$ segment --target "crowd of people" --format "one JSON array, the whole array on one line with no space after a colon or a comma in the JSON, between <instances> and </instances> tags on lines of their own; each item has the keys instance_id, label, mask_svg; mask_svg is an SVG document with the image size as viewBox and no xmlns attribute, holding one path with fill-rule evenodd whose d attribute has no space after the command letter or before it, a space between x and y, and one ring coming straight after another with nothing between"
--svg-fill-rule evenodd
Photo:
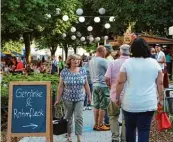
<instances>
[{"instance_id":1,"label":"crowd of people","mask_svg":"<svg viewBox=\"0 0 173 142\"><path fill-rule=\"evenodd\" d=\"M61 99L64 101L66 112L65 118L68 119L68 124L67 141L71 142L72 140L71 136L72 132L72 121L74 115L75 129L75 133L77 136L77 141L82 142L83 116L83 110L90 107L92 100L94 105L94 123L93 130L98 131L107 131L111 130L112 136L112 142L119 142L119 138L123 142L136 142L136 135L138 135L138 142L148 142L149 140L150 127L153 116L158 104L162 104L164 89L168 83L164 85L163 80L168 80L168 76L166 71L169 67L165 55L161 50L161 46L156 44L155 48L150 48L146 41L141 38L136 38L131 45L124 44L119 47L119 54L116 59L111 56L111 52L113 52L112 46L108 44L98 46L96 50L95 56L86 58L82 61L81 57L75 54L67 57L66 66L60 73L60 81L57 93L57 99L54 105L56 106L60 103ZM120 137L119 130L120 123L122 126L122 133Z\"/></svg>"},{"instance_id":2,"label":"crowd of people","mask_svg":"<svg viewBox=\"0 0 173 142\"><path fill-rule=\"evenodd\" d=\"M2 74L3 73L7 74L10 73L16 74L18 73L25 74L27 75L31 73L50 73L52 74L61 72L65 65L63 61L61 56L59 56L58 61L56 60L55 56L54 56L51 61L51 62L43 60L45 59L43 58L42 60L38 59L37 61L34 61L29 64L27 64L25 58L17 57L5 57L1 58L0 69Z\"/></svg>"}]
</instances>

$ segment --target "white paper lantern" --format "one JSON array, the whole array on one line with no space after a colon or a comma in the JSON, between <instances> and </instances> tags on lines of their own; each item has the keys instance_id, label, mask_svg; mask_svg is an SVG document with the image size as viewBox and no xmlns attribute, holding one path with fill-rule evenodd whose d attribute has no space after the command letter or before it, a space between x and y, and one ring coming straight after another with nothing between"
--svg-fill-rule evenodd
<instances>
[{"instance_id":1,"label":"white paper lantern","mask_svg":"<svg viewBox=\"0 0 173 142\"><path fill-rule=\"evenodd\" d=\"M100 41L100 37L96 37L95 40L96 41Z\"/></svg>"},{"instance_id":2,"label":"white paper lantern","mask_svg":"<svg viewBox=\"0 0 173 142\"><path fill-rule=\"evenodd\" d=\"M95 38L91 37L89 38L90 42L94 41L94 39Z\"/></svg>"},{"instance_id":3,"label":"white paper lantern","mask_svg":"<svg viewBox=\"0 0 173 142\"><path fill-rule=\"evenodd\" d=\"M104 8L100 8L99 11L99 12L101 15L105 14L106 10Z\"/></svg>"},{"instance_id":4,"label":"white paper lantern","mask_svg":"<svg viewBox=\"0 0 173 142\"><path fill-rule=\"evenodd\" d=\"M85 17L81 16L79 18L79 22L81 22L81 23L85 21Z\"/></svg>"},{"instance_id":5,"label":"white paper lantern","mask_svg":"<svg viewBox=\"0 0 173 142\"><path fill-rule=\"evenodd\" d=\"M72 40L75 40L76 38L75 34L74 36L73 34L71 37Z\"/></svg>"},{"instance_id":6,"label":"white paper lantern","mask_svg":"<svg viewBox=\"0 0 173 142\"><path fill-rule=\"evenodd\" d=\"M94 30L93 29L93 27L92 26L88 26L87 30L90 31Z\"/></svg>"},{"instance_id":7,"label":"white paper lantern","mask_svg":"<svg viewBox=\"0 0 173 142\"><path fill-rule=\"evenodd\" d=\"M71 30L71 32L76 32L76 28L74 27L72 27Z\"/></svg>"},{"instance_id":8,"label":"white paper lantern","mask_svg":"<svg viewBox=\"0 0 173 142\"><path fill-rule=\"evenodd\" d=\"M108 23L106 23L105 26L106 29L108 29L112 26Z\"/></svg>"},{"instance_id":9,"label":"white paper lantern","mask_svg":"<svg viewBox=\"0 0 173 142\"><path fill-rule=\"evenodd\" d=\"M83 13L83 9L79 8L76 10L76 14L78 15L82 15Z\"/></svg>"},{"instance_id":10,"label":"white paper lantern","mask_svg":"<svg viewBox=\"0 0 173 142\"><path fill-rule=\"evenodd\" d=\"M108 38L108 36L104 36L104 39L107 40Z\"/></svg>"},{"instance_id":11,"label":"white paper lantern","mask_svg":"<svg viewBox=\"0 0 173 142\"><path fill-rule=\"evenodd\" d=\"M81 33L79 32L76 33L78 37L81 37Z\"/></svg>"},{"instance_id":12,"label":"white paper lantern","mask_svg":"<svg viewBox=\"0 0 173 142\"><path fill-rule=\"evenodd\" d=\"M112 15L109 19L110 22L114 22L115 21L115 17L113 16Z\"/></svg>"},{"instance_id":13,"label":"white paper lantern","mask_svg":"<svg viewBox=\"0 0 173 142\"><path fill-rule=\"evenodd\" d=\"M99 23L100 21L100 17L95 17L94 20L94 22Z\"/></svg>"},{"instance_id":14,"label":"white paper lantern","mask_svg":"<svg viewBox=\"0 0 173 142\"><path fill-rule=\"evenodd\" d=\"M169 35L173 35L173 26L172 26L170 27L169 28Z\"/></svg>"},{"instance_id":15,"label":"white paper lantern","mask_svg":"<svg viewBox=\"0 0 173 142\"><path fill-rule=\"evenodd\" d=\"M70 18L66 15L65 15L62 17L63 21L68 21L69 19Z\"/></svg>"},{"instance_id":16,"label":"white paper lantern","mask_svg":"<svg viewBox=\"0 0 173 142\"><path fill-rule=\"evenodd\" d=\"M46 14L45 17L46 15L46 19L47 19L51 18L51 14Z\"/></svg>"},{"instance_id":17,"label":"white paper lantern","mask_svg":"<svg viewBox=\"0 0 173 142\"><path fill-rule=\"evenodd\" d=\"M56 8L56 14L59 15L61 11L61 9L60 8Z\"/></svg>"},{"instance_id":18,"label":"white paper lantern","mask_svg":"<svg viewBox=\"0 0 173 142\"><path fill-rule=\"evenodd\" d=\"M64 34L63 32L62 37L65 38L66 36L65 32Z\"/></svg>"},{"instance_id":19,"label":"white paper lantern","mask_svg":"<svg viewBox=\"0 0 173 142\"><path fill-rule=\"evenodd\" d=\"M81 41L85 41L85 37L81 37L80 39Z\"/></svg>"}]
</instances>

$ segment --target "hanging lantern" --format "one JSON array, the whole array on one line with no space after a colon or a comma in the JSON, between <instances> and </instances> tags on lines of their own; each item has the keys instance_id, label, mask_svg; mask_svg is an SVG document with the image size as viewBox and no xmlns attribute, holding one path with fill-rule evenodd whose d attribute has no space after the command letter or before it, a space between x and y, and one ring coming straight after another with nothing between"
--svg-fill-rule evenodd
<instances>
[{"instance_id":1,"label":"hanging lantern","mask_svg":"<svg viewBox=\"0 0 173 142\"><path fill-rule=\"evenodd\" d=\"M94 41L94 38L92 36L89 38L90 42Z\"/></svg>"},{"instance_id":2,"label":"hanging lantern","mask_svg":"<svg viewBox=\"0 0 173 142\"><path fill-rule=\"evenodd\" d=\"M81 37L81 33L79 32L78 32L75 34L79 37Z\"/></svg>"},{"instance_id":3,"label":"hanging lantern","mask_svg":"<svg viewBox=\"0 0 173 142\"><path fill-rule=\"evenodd\" d=\"M108 36L104 36L104 39L107 40L108 38Z\"/></svg>"},{"instance_id":4,"label":"hanging lantern","mask_svg":"<svg viewBox=\"0 0 173 142\"><path fill-rule=\"evenodd\" d=\"M66 36L65 32L64 34L63 32L62 37L65 38Z\"/></svg>"},{"instance_id":5,"label":"hanging lantern","mask_svg":"<svg viewBox=\"0 0 173 142\"><path fill-rule=\"evenodd\" d=\"M91 27L90 25L87 29L88 31L92 31L93 29L92 25Z\"/></svg>"},{"instance_id":6,"label":"hanging lantern","mask_svg":"<svg viewBox=\"0 0 173 142\"><path fill-rule=\"evenodd\" d=\"M83 13L83 9L79 8L76 10L76 14L78 15L82 15Z\"/></svg>"},{"instance_id":7,"label":"hanging lantern","mask_svg":"<svg viewBox=\"0 0 173 142\"><path fill-rule=\"evenodd\" d=\"M109 29L111 27L109 23L106 23L105 26L106 29Z\"/></svg>"},{"instance_id":8,"label":"hanging lantern","mask_svg":"<svg viewBox=\"0 0 173 142\"><path fill-rule=\"evenodd\" d=\"M114 22L115 21L115 17L113 16L112 15L109 19L110 22Z\"/></svg>"},{"instance_id":9,"label":"hanging lantern","mask_svg":"<svg viewBox=\"0 0 173 142\"><path fill-rule=\"evenodd\" d=\"M66 15L65 15L62 17L63 21L68 21L69 19L70 18Z\"/></svg>"},{"instance_id":10,"label":"hanging lantern","mask_svg":"<svg viewBox=\"0 0 173 142\"><path fill-rule=\"evenodd\" d=\"M80 39L81 41L85 41L85 37L81 37Z\"/></svg>"},{"instance_id":11,"label":"hanging lantern","mask_svg":"<svg viewBox=\"0 0 173 142\"><path fill-rule=\"evenodd\" d=\"M106 10L104 8L100 8L99 11L99 12L101 15L105 14Z\"/></svg>"},{"instance_id":12,"label":"hanging lantern","mask_svg":"<svg viewBox=\"0 0 173 142\"><path fill-rule=\"evenodd\" d=\"M96 37L95 40L96 41L100 41L100 37Z\"/></svg>"},{"instance_id":13,"label":"hanging lantern","mask_svg":"<svg viewBox=\"0 0 173 142\"><path fill-rule=\"evenodd\" d=\"M94 20L94 22L99 23L100 21L100 17L95 17Z\"/></svg>"},{"instance_id":14,"label":"hanging lantern","mask_svg":"<svg viewBox=\"0 0 173 142\"><path fill-rule=\"evenodd\" d=\"M85 17L81 16L79 18L79 22L83 23L85 21Z\"/></svg>"},{"instance_id":15,"label":"hanging lantern","mask_svg":"<svg viewBox=\"0 0 173 142\"><path fill-rule=\"evenodd\" d=\"M75 40L76 38L75 34L74 36L73 34L71 37L72 40Z\"/></svg>"},{"instance_id":16,"label":"hanging lantern","mask_svg":"<svg viewBox=\"0 0 173 142\"><path fill-rule=\"evenodd\" d=\"M74 27L72 27L71 30L71 32L76 32L76 28Z\"/></svg>"}]
</instances>

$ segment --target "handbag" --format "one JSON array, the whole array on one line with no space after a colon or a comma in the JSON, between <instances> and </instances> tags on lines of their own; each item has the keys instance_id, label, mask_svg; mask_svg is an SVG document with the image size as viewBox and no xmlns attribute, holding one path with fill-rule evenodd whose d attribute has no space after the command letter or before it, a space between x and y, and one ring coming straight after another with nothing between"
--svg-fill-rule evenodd
<instances>
[{"instance_id":1,"label":"handbag","mask_svg":"<svg viewBox=\"0 0 173 142\"><path fill-rule=\"evenodd\" d=\"M59 135L67 133L68 120L64 118L65 113L64 112L64 105L63 102L60 106L59 104L59 114L53 117L53 122L52 120L53 126L53 134L55 135Z\"/></svg>"},{"instance_id":2,"label":"handbag","mask_svg":"<svg viewBox=\"0 0 173 142\"><path fill-rule=\"evenodd\" d=\"M160 131L161 131L171 128L171 123L168 117L167 113L162 111L162 107L159 103L157 112L156 117L156 122L157 130Z\"/></svg>"},{"instance_id":3,"label":"handbag","mask_svg":"<svg viewBox=\"0 0 173 142\"><path fill-rule=\"evenodd\" d=\"M66 118L65 120L62 116L62 118L57 119L59 118L53 118L53 134L55 135L59 135L67 133L67 128L68 122Z\"/></svg>"}]
</instances>

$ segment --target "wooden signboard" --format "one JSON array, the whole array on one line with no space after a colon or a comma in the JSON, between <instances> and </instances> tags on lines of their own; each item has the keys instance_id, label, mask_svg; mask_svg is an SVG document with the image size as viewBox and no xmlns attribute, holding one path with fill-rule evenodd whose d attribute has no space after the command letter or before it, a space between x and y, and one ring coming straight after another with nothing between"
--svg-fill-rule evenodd
<instances>
[{"instance_id":1,"label":"wooden signboard","mask_svg":"<svg viewBox=\"0 0 173 142\"><path fill-rule=\"evenodd\" d=\"M50 82L25 82L19 81L21 82L10 82L9 91L9 95L8 116L8 129L7 142L11 142L11 137L28 137L26 136L33 137L46 137L46 141L49 142L53 142L53 138L52 113L51 89L51 85Z\"/></svg>"}]
</instances>

